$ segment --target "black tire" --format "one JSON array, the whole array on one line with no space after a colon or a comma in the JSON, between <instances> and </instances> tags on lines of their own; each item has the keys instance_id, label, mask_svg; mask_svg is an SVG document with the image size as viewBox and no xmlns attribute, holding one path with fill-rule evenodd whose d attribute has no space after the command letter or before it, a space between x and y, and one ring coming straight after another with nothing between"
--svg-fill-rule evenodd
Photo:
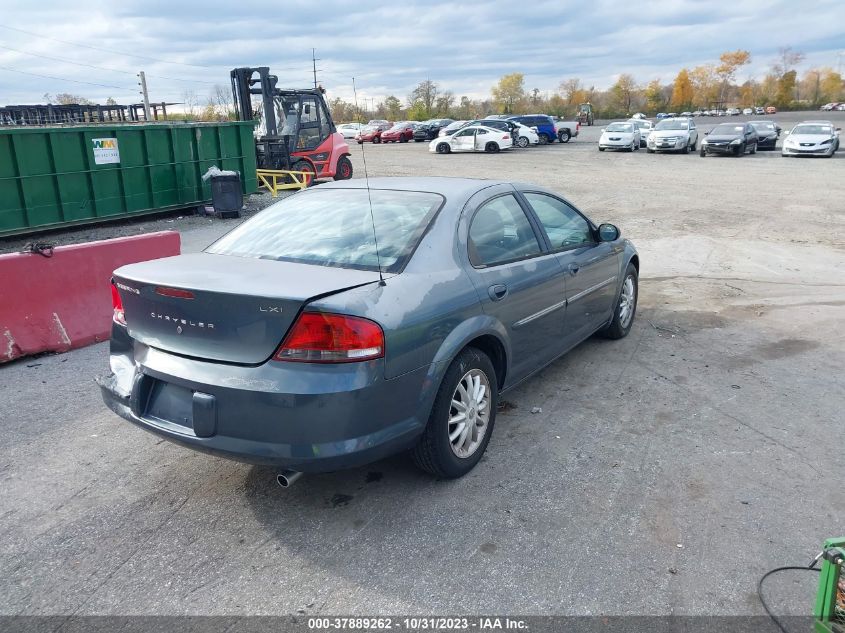
<instances>
[{"instance_id":1,"label":"black tire","mask_svg":"<svg viewBox=\"0 0 845 633\"><path fill-rule=\"evenodd\" d=\"M365 142L362 140L360 140L359 139L358 144L362 145Z\"/></svg>"},{"instance_id":2,"label":"black tire","mask_svg":"<svg viewBox=\"0 0 845 633\"><path fill-rule=\"evenodd\" d=\"M565 130L561 130L558 134L558 139L560 143L567 143L570 141L571 137L570 133L568 130L564 129Z\"/></svg>"},{"instance_id":3,"label":"black tire","mask_svg":"<svg viewBox=\"0 0 845 633\"><path fill-rule=\"evenodd\" d=\"M414 141L418 143L421 142L422 142L426 139L416 139L415 137Z\"/></svg>"},{"instance_id":4,"label":"black tire","mask_svg":"<svg viewBox=\"0 0 845 633\"><path fill-rule=\"evenodd\" d=\"M752 155L757 153L758 147L756 141L753 147L749 153L752 154Z\"/></svg>"},{"instance_id":5,"label":"black tire","mask_svg":"<svg viewBox=\"0 0 845 633\"><path fill-rule=\"evenodd\" d=\"M449 154L451 151L449 144L444 142L445 143L441 143L436 146L436 152L439 154Z\"/></svg>"},{"instance_id":6,"label":"black tire","mask_svg":"<svg viewBox=\"0 0 845 633\"><path fill-rule=\"evenodd\" d=\"M427 425L417 444L411 451L411 456L416 465L423 470L441 478L450 479L458 478L469 472L481 459L493 432L498 402L498 384L494 368L486 354L473 347L466 347L451 363L445 374L435 399ZM459 383L466 374L473 370L478 370L484 373L490 388L490 415L482 441L472 454L466 457L458 457L453 450L449 438L449 418L452 405L452 398Z\"/></svg>"},{"instance_id":7,"label":"black tire","mask_svg":"<svg viewBox=\"0 0 845 633\"><path fill-rule=\"evenodd\" d=\"M600 333L605 337L611 339L620 339L626 337L632 326L636 316L636 309L639 295L638 290L638 274L635 266L630 262L626 269L623 282L620 286L620 291L614 304L612 321ZM633 288L633 301L632 312L626 324L621 321L621 307L622 297L626 282L629 278L632 280Z\"/></svg>"},{"instance_id":8,"label":"black tire","mask_svg":"<svg viewBox=\"0 0 845 633\"><path fill-rule=\"evenodd\" d=\"M404 135L402 136L400 136L400 143L405 143L409 141L408 137L407 139Z\"/></svg>"},{"instance_id":9,"label":"black tire","mask_svg":"<svg viewBox=\"0 0 845 633\"><path fill-rule=\"evenodd\" d=\"M353 168L351 162L347 156L341 156L338 160L335 177L334 175L334 180L344 180L351 179L353 174Z\"/></svg>"},{"instance_id":10,"label":"black tire","mask_svg":"<svg viewBox=\"0 0 845 633\"><path fill-rule=\"evenodd\" d=\"M647 153L651 154L655 153L655 150L652 149L647 147Z\"/></svg>"},{"instance_id":11,"label":"black tire","mask_svg":"<svg viewBox=\"0 0 845 633\"><path fill-rule=\"evenodd\" d=\"M704 148L702 147L699 152L700 157L706 157L706 152Z\"/></svg>"},{"instance_id":12,"label":"black tire","mask_svg":"<svg viewBox=\"0 0 845 633\"><path fill-rule=\"evenodd\" d=\"M696 142L692 143L690 150L693 152L695 152L697 147L697 139Z\"/></svg>"},{"instance_id":13,"label":"black tire","mask_svg":"<svg viewBox=\"0 0 845 633\"><path fill-rule=\"evenodd\" d=\"M381 142L381 138L378 136L377 136L373 138L372 142L375 144L380 144Z\"/></svg>"},{"instance_id":14,"label":"black tire","mask_svg":"<svg viewBox=\"0 0 845 633\"><path fill-rule=\"evenodd\" d=\"M746 146L744 142L737 147L736 156L739 157L744 156L746 150Z\"/></svg>"},{"instance_id":15,"label":"black tire","mask_svg":"<svg viewBox=\"0 0 845 633\"><path fill-rule=\"evenodd\" d=\"M309 162L304 160L296 161L291 167L292 172L293 171L310 172L312 175L308 179L307 187L313 186L316 178L316 173L313 165Z\"/></svg>"},{"instance_id":16,"label":"black tire","mask_svg":"<svg viewBox=\"0 0 845 633\"><path fill-rule=\"evenodd\" d=\"M539 133L539 141L541 145L545 145L549 143L551 141L550 140L549 136L545 133Z\"/></svg>"},{"instance_id":17,"label":"black tire","mask_svg":"<svg viewBox=\"0 0 845 633\"><path fill-rule=\"evenodd\" d=\"M488 142L485 146L485 152L490 153L495 153L499 152L499 147L497 143L490 141L492 142Z\"/></svg>"},{"instance_id":18,"label":"black tire","mask_svg":"<svg viewBox=\"0 0 845 633\"><path fill-rule=\"evenodd\" d=\"M529 146L530 142L528 138L524 136L519 136L517 140L517 146L521 148L525 148Z\"/></svg>"},{"instance_id":19,"label":"black tire","mask_svg":"<svg viewBox=\"0 0 845 633\"><path fill-rule=\"evenodd\" d=\"M598 150L601 152L605 151L605 148L604 148L600 146L599 145Z\"/></svg>"}]
</instances>

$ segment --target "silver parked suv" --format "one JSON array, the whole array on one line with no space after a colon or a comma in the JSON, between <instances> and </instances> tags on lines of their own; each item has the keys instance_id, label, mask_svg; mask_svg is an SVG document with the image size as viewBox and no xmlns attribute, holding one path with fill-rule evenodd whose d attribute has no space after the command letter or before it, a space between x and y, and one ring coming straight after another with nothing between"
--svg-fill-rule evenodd
<instances>
[{"instance_id":1,"label":"silver parked suv","mask_svg":"<svg viewBox=\"0 0 845 633\"><path fill-rule=\"evenodd\" d=\"M648 154L657 151L665 151L685 153L696 150L696 146L698 139L698 133L694 121L690 118L670 118L659 121L648 137L647 146Z\"/></svg>"}]
</instances>

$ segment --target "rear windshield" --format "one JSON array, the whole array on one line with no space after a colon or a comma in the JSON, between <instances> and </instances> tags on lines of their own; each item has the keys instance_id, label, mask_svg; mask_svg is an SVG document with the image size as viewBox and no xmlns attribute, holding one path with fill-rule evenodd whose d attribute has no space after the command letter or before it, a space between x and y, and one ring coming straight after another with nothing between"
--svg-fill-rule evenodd
<instances>
[{"instance_id":1,"label":"rear windshield","mask_svg":"<svg viewBox=\"0 0 845 633\"><path fill-rule=\"evenodd\" d=\"M384 272L398 272L403 268L432 219L445 200L436 193L380 190L368 190L346 189L325 189L296 194L273 205L237 227L206 249L208 253L296 262L318 265L378 271L379 261ZM374 236L374 223L378 244L377 257ZM369 200L370 196L372 200L372 214Z\"/></svg>"}]
</instances>

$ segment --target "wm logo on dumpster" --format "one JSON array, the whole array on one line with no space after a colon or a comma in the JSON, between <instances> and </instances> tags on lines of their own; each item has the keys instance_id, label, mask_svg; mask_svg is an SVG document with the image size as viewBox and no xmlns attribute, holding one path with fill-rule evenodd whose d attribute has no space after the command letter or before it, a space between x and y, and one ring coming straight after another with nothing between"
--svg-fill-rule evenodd
<instances>
[{"instance_id":1,"label":"wm logo on dumpster","mask_svg":"<svg viewBox=\"0 0 845 633\"><path fill-rule=\"evenodd\" d=\"M94 160L95 164L111 164L120 163L120 158L117 138L100 138L92 140Z\"/></svg>"}]
</instances>

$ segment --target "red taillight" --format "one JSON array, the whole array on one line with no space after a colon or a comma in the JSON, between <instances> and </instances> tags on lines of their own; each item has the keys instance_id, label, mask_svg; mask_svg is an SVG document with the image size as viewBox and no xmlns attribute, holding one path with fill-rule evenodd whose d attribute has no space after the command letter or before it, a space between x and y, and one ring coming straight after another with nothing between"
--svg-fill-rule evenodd
<instances>
[{"instance_id":1,"label":"red taillight","mask_svg":"<svg viewBox=\"0 0 845 633\"><path fill-rule=\"evenodd\" d=\"M503 140L507 140L510 139L510 135L508 134L506 134L502 136Z\"/></svg>"},{"instance_id":2,"label":"red taillight","mask_svg":"<svg viewBox=\"0 0 845 633\"><path fill-rule=\"evenodd\" d=\"M120 325L126 325L125 315L121 297L120 296L117 288L114 282L111 283L111 291L113 307L113 321Z\"/></svg>"},{"instance_id":3,"label":"red taillight","mask_svg":"<svg viewBox=\"0 0 845 633\"><path fill-rule=\"evenodd\" d=\"M382 357L384 353L384 336L381 327L373 321L357 317L329 313L305 312L300 315L273 358L280 361L314 362L319 363L335 363L361 361Z\"/></svg>"}]
</instances>

